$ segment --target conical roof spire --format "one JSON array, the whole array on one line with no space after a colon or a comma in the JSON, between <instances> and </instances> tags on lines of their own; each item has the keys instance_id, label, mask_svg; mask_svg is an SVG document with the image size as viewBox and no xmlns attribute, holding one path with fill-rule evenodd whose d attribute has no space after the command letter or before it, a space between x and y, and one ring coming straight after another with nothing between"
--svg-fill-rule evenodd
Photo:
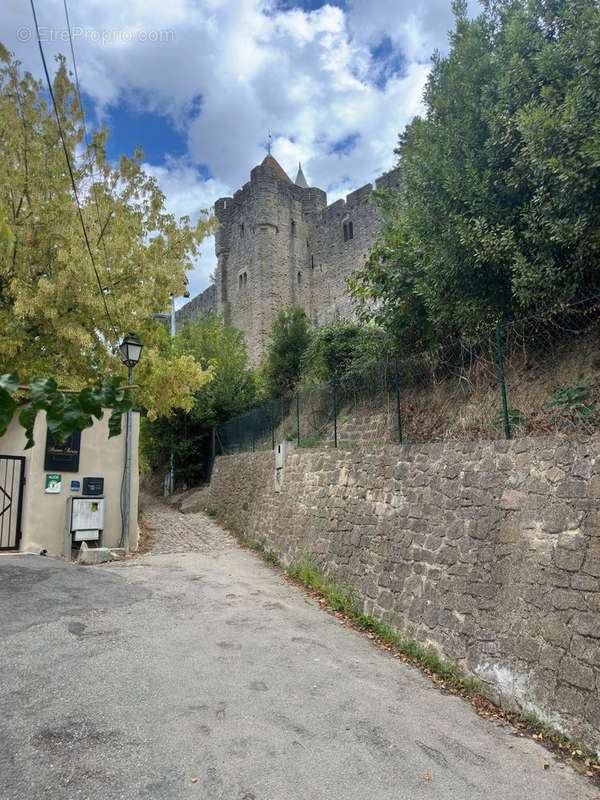
<instances>
[{"instance_id":1,"label":"conical roof spire","mask_svg":"<svg viewBox=\"0 0 600 800\"><path fill-rule=\"evenodd\" d=\"M294 183L302 188L309 188L304 174L301 166L301 162L299 162L299 166L297 175Z\"/></svg>"},{"instance_id":2,"label":"conical roof spire","mask_svg":"<svg viewBox=\"0 0 600 800\"><path fill-rule=\"evenodd\" d=\"M261 166L266 167L275 175L280 179L290 183L292 182L277 160L269 153L263 160L261 163Z\"/></svg>"}]
</instances>

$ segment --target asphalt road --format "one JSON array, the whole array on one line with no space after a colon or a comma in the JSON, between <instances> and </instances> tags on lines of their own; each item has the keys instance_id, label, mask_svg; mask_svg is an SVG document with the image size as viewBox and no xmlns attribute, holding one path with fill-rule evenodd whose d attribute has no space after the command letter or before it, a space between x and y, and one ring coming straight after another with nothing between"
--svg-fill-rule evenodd
<instances>
[{"instance_id":1,"label":"asphalt road","mask_svg":"<svg viewBox=\"0 0 600 800\"><path fill-rule=\"evenodd\" d=\"M516 737L510 728L480 719L465 701L439 692L424 675L374 647L367 639L344 626L251 554L229 544L208 551L148 556L132 562L91 568L79 567L36 556L0 556L0 799L5 800L112 800L118 798L198 798L202 800L494 800L597 800L599 791L533 741Z\"/></svg>"}]
</instances>

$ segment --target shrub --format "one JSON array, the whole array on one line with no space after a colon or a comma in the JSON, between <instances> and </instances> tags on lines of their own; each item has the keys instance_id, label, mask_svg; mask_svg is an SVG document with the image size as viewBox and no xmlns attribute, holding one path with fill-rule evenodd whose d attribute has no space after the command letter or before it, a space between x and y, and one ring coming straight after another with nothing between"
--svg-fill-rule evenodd
<instances>
[{"instance_id":1,"label":"shrub","mask_svg":"<svg viewBox=\"0 0 600 800\"><path fill-rule=\"evenodd\" d=\"M571 427L576 428L580 427L591 428L599 424L597 402L592 398L590 385L583 382L557 387L552 398L546 405L555 424L559 427Z\"/></svg>"}]
</instances>

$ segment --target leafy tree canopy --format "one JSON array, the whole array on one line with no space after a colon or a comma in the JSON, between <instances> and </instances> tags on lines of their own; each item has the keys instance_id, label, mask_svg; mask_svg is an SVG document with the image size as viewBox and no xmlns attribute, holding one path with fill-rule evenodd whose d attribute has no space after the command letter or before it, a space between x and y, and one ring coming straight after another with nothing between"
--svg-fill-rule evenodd
<instances>
[{"instance_id":1,"label":"leafy tree canopy","mask_svg":"<svg viewBox=\"0 0 600 800\"><path fill-rule=\"evenodd\" d=\"M196 420L207 426L211 426L224 421L250 406L255 399L257 390L254 373L250 366L243 335L239 330L225 324L219 316L209 315L187 323L176 337L176 351L182 355L190 356L205 370L211 370L212 380L200 389L196 394L192 413Z\"/></svg>"},{"instance_id":2,"label":"leafy tree canopy","mask_svg":"<svg viewBox=\"0 0 600 800\"><path fill-rule=\"evenodd\" d=\"M287 310L280 310L273 325L270 343L267 352L264 372L267 388L272 397L276 397L291 392L299 382L302 372L303 357L311 341L311 329L309 321L304 311L300 308L291 308Z\"/></svg>"},{"instance_id":3,"label":"leafy tree canopy","mask_svg":"<svg viewBox=\"0 0 600 800\"><path fill-rule=\"evenodd\" d=\"M363 316L383 323L405 348L419 348L444 336L473 335L502 319L595 294L600 287L600 10L596 0L487 0L479 17L469 21L464 2L454 2L456 21L447 57L435 55L424 98L425 114L414 119L400 136L397 151L402 183L399 191L378 193L385 224L365 270L354 275L351 288L363 305Z\"/></svg>"},{"instance_id":4,"label":"leafy tree canopy","mask_svg":"<svg viewBox=\"0 0 600 800\"><path fill-rule=\"evenodd\" d=\"M211 380L195 392L193 405L189 411L173 411L170 415L161 416L151 423L145 421L142 430L142 449L146 462L156 469L166 469L173 453L177 480L191 485L206 475L211 445L212 427L250 408L257 401L257 386L254 373L250 366L242 332L224 324L221 318L211 315L187 323L174 339L175 352L181 356L193 358L202 370L211 375Z\"/></svg>"},{"instance_id":5,"label":"leafy tree canopy","mask_svg":"<svg viewBox=\"0 0 600 800\"><path fill-rule=\"evenodd\" d=\"M205 216L195 225L187 217L177 220L165 210L165 199L154 179L143 172L139 151L134 158L122 157L118 166L111 165L106 158L106 131L97 132L89 146L85 146L81 110L63 58L59 57L53 87L93 255L101 282L101 293L84 240L56 120L40 84L0 45L0 331L0 374L18 371L21 382L29 383L38 375L51 376L60 386L80 389L96 383L99 375L106 379L124 373L115 346L130 329L138 333L146 347L136 371L137 401L146 407L150 415L167 414L172 407L191 408L195 392L211 377L191 356L173 350L165 327L154 316L170 306L170 295L184 292L186 270L190 269L204 235L211 229L212 221ZM112 324L104 309L106 300Z\"/></svg>"},{"instance_id":6,"label":"leafy tree canopy","mask_svg":"<svg viewBox=\"0 0 600 800\"><path fill-rule=\"evenodd\" d=\"M383 330L372 325L365 325L352 320L336 319L315 329L303 358L303 378L309 382L329 380L335 378L350 377L353 373L362 374L371 366L384 360L389 351L390 344Z\"/></svg>"},{"instance_id":7,"label":"leafy tree canopy","mask_svg":"<svg viewBox=\"0 0 600 800\"><path fill-rule=\"evenodd\" d=\"M19 422L25 430L27 440L26 449L34 445L33 432L37 414L41 411L45 411L48 430L52 433L56 441L63 441L76 431L80 431L93 425L94 419L101 420L107 407L113 409L109 418L109 437L121 434L121 416L132 407L131 389L123 386L124 380L120 375L95 387L90 386L77 392L67 392L60 390L53 379L35 378L28 387L20 387L17 374L0 374L0 438L4 435L15 414L19 411Z\"/></svg>"}]
</instances>

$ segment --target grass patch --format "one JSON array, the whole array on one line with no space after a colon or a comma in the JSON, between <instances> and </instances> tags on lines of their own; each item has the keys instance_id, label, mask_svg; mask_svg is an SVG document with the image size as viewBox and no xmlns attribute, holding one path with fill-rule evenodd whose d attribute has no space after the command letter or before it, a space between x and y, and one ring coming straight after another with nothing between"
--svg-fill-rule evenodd
<instances>
[{"instance_id":1,"label":"grass patch","mask_svg":"<svg viewBox=\"0 0 600 800\"><path fill-rule=\"evenodd\" d=\"M357 614L357 604L352 589L339 587L328 579L308 560L297 564L290 565L286 571L289 577L321 595L327 602L331 609L351 617Z\"/></svg>"}]
</instances>

